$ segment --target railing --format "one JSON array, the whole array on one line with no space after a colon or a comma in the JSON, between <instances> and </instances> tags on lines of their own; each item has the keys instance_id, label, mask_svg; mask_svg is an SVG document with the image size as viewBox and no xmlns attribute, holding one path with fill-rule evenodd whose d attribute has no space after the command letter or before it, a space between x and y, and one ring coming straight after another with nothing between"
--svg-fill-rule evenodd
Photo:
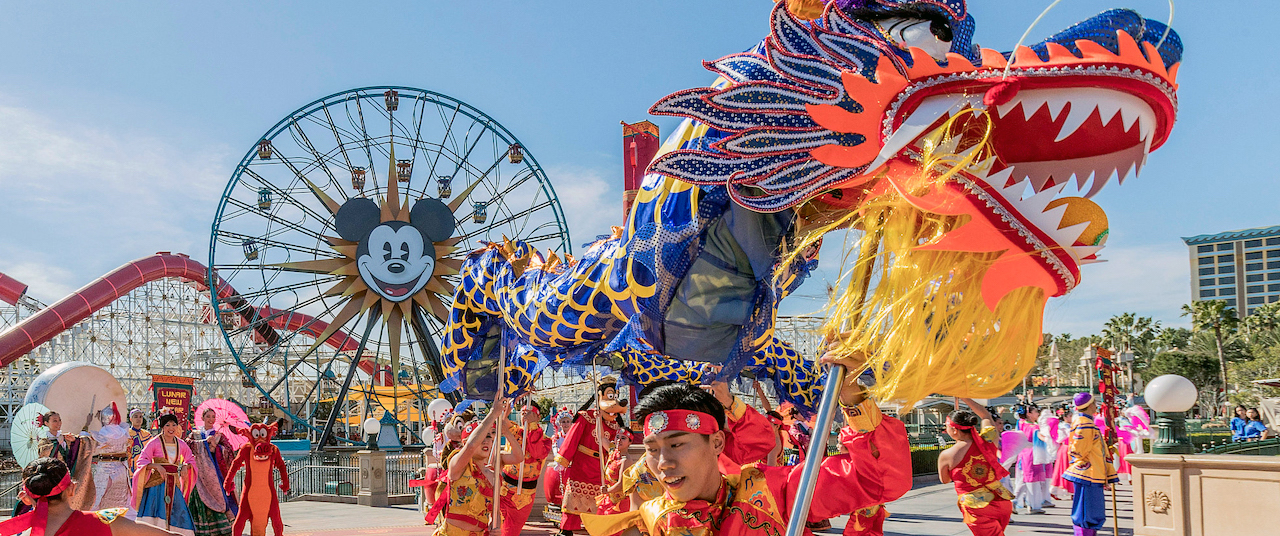
<instances>
[{"instance_id":1,"label":"railing","mask_svg":"<svg viewBox=\"0 0 1280 536\"><path fill-rule=\"evenodd\" d=\"M416 494L416 489L408 487L408 482L411 478L415 478L420 469L425 468L427 464L426 451L420 451L416 453L408 452L397 454L387 454L386 459L386 469L387 491L389 495Z\"/></svg>"},{"instance_id":2,"label":"railing","mask_svg":"<svg viewBox=\"0 0 1280 536\"><path fill-rule=\"evenodd\" d=\"M304 495L349 495L354 496L358 488L359 469L358 462L353 453L343 452L312 452L307 457L286 462L286 468L290 478L291 489L287 494L277 489L278 499L283 502L296 499Z\"/></svg>"},{"instance_id":3,"label":"railing","mask_svg":"<svg viewBox=\"0 0 1280 536\"><path fill-rule=\"evenodd\" d=\"M354 496L359 490L359 454L352 452L312 452L307 457L286 462L286 468L290 476L291 489L288 494L277 491L280 501L294 500L304 495L337 495ZM408 483L426 464L426 455L423 451L391 454L386 455L386 470L387 490L389 495L414 494L415 490L408 487Z\"/></svg>"},{"instance_id":4,"label":"railing","mask_svg":"<svg viewBox=\"0 0 1280 536\"><path fill-rule=\"evenodd\" d=\"M1252 441L1244 441L1226 444L1207 449L1201 452L1203 454L1227 454L1244 455L1275 456L1280 455L1280 438L1275 439L1271 439Z\"/></svg>"},{"instance_id":5,"label":"railing","mask_svg":"<svg viewBox=\"0 0 1280 536\"><path fill-rule=\"evenodd\" d=\"M19 488L21 484L21 470L16 469L12 470L0 470L0 515L10 515L16 505Z\"/></svg>"}]
</instances>

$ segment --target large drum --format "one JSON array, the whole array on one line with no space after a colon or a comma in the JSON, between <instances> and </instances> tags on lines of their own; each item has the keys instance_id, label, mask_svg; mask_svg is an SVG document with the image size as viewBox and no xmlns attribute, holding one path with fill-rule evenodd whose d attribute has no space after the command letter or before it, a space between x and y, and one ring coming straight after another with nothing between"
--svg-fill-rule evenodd
<instances>
[{"instance_id":1,"label":"large drum","mask_svg":"<svg viewBox=\"0 0 1280 536\"><path fill-rule=\"evenodd\" d=\"M68 362L53 366L41 374L31 383L23 404L39 403L58 413L62 419L64 433L78 433L88 420L88 431L97 431L102 424L94 416L96 412L111 407L113 401L122 413L127 411L127 400L125 392L119 381L104 369L86 362Z\"/></svg>"}]
</instances>

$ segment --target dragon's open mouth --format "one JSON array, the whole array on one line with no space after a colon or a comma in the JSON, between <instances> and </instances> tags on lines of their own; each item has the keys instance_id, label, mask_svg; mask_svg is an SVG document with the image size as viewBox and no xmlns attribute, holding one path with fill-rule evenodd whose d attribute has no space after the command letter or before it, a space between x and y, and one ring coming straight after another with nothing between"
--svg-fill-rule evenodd
<instances>
[{"instance_id":1,"label":"dragon's open mouth","mask_svg":"<svg viewBox=\"0 0 1280 536\"><path fill-rule=\"evenodd\" d=\"M900 154L919 155L930 133L936 133L951 117L986 109L992 124L989 144L995 155L963 168L964 177L987 192L1031 228L1041 231L1056 244L1043 244L1049 248L1069 251L1077 264L1093 263L1106 238L1107 224L1104 211L1089 199L1098 193L1115 176L1121 184L1128 177L1140 173L1156 137L1158 121L1155 111L1142 98L1101 87L1022 90L1005 104L992 107L985 106L981 95L952 94L927 97L887 140L881 158Z\"/></svg>"}]
</instances>

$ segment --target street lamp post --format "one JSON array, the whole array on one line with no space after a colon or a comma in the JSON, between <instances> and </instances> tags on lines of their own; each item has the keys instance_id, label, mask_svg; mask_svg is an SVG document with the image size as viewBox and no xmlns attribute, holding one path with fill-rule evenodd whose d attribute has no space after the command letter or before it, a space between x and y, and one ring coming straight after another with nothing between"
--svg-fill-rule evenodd
<instances>
[{"instance_id":1,"label":"street lamp post","mask_svg":"<svg viewBox=\"0 0 1280 536\"><path fill-rule=\"evenodd\" d=\"M378 450L377 437L381 427L380 421L376 418L370 417L363 422L362 427L368 439L368 449L372 451Z\"/></svg>"},{"instance_id":2,"label":"street lamp post","mask_svg":"<svg viewBox=\"0 0 1280 536\"><path fill-rule=\"evenodd\" d=\"M1190 380L1178 375L1162 375L1150 381L1145 388L1144 397L1148 405L1157 412L1155 424L1157 436L1152 445L1152 451L1156 454L1191 454L1195 452L1186 431L1185 414L1195 403L1197 398L1197 390Z\"/></svg>"}]
</instances>

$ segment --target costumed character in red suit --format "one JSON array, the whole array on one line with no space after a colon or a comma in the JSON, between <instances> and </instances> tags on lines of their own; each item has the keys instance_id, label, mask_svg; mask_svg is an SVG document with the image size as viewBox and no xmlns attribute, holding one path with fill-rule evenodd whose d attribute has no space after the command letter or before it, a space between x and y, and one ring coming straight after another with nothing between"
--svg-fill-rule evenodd
<instances>
[{"instance_id":1,"label":"costumed character in red suit","mask_svg":"<svg viewBox=\"0 0 1280 536\"><path fill-rule=\"evenodd\" d=\"M0 535L9 536L29 530L30 536L174 536L174 533L124 518L125 508L115 508L91 512L81 511L71 508L70 499L76 492L77 483L73 482L71 474L65 463L58 459L42 457L27 465L22 474L22 489L18 495L18 500L30 507L31 511L0 523Z\"/></svg>"},{"instance_id":2,"label":"costumed character in red suit","mask_svg":"<svg viewBox=\"0 0 1280 536\"><path fill-rule=\"evenodd\" d=\"M596 394L580 408L557 453L557 463L564 468L561 474L562 512L561 528L563 534L583 529L580 514L597 512L596 497L604 491L603 486L604 461L607 457L606 447L614 441L616 434L624 430L620 414L626 411L625 401L617 400L616 379L607 377L600 381Z\"/></svg>"},{"instance_id":3,"label":"costumed character in red suit","mask_svg":"<svg viewBox=\"0 0 1280 536\"><path fill-rule=\"evenodd\" d=\"M517 447L523 447L525 459L519 464L509 464L504 466L502 477L504 481L501 504L502 536L518 536L531 514L540 476L546 460L552 452L552 439L547 437L540 426L541 418L539 409L532 405L524 405L520 411L522 429L512 423L512 432L519 438Z\"/></svg>"},{"instance_id":4,"label":"costumed character in red suit","mask_svg":"<svg viewBox=\"0 0 1280 536\"><path fill-rule=\"evenodd\" d=\"M242 468L246 469L240 496L239 511L234 523L233 535L240 536L247 522L252 536L265 536L268 519L272 522L275 536L283 536L283 526L276 491L276 483L272 473L273 468L278 471L280 482L279 489L287 494L290 488L288 473L279 449L270 442L278 430L275 425L254 424L247 430L239 430L240 434L248 438L249 442L241 447L225 478L224 487L228 494L235 495L235 475Z\"/></svg>"},{"instance_id":5,"label":"costumed character in red suit","mask_svg":"<svg viewBox=\"0 0 1280 536\"><path fill-rule=\"evenodd\" d=\"M706 461L718 457L725 447L725 410L712 394L687 384L672 384L655 389L639 401L635 415L643 421L646 452L665 490L664 496L644 502L638 509L615 515L582 515L583 524L592 536L644 533L650 536L687 535L775 535L785 532L790 511L801 485L801 468L768 466L758 463L741 466L739 475L725 475ZM882 415L875 401L866 397L864 388L850 378L841 387L839 398L847 425L839 436L847 452L824 459L818 472L809 518L831 518L897 499L910 489L912 481L909 446L905 426L898 420ZM861 362L828 354L821 362L839 364L857 371Z\"/></svg>"}]
</instances>

